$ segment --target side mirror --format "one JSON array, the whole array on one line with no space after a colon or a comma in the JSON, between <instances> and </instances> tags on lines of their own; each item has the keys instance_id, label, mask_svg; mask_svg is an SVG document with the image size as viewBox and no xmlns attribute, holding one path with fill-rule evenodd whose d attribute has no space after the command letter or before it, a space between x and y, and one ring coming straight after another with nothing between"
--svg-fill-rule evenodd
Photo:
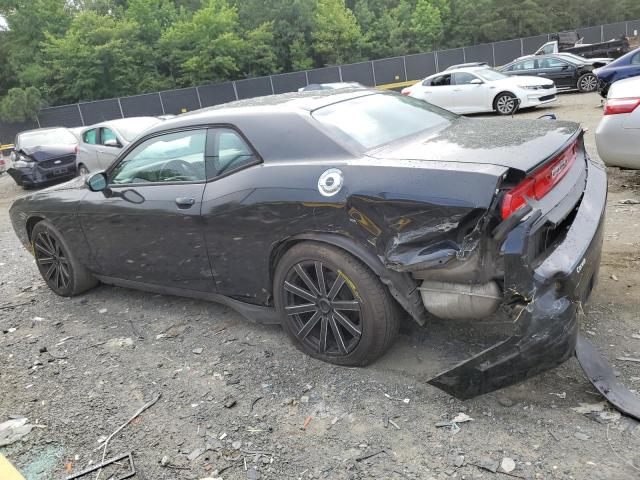
<instances>
[{"instance_id":1,"label":"side mirror","mask_svg":"<svg viewBox=\"0 0 640 480\"><path fill-rule=\"evenodd\" d=\"M107 187L108 183L107 181L107 177L105 172L97 172L92 174L87 178L85 183L89 189L94 192L104 191Z\"/></svg>"},{"instance_id":2,"label":"side mirror","mask_svg":"<svg viewBox=\"0 0 640 480\"><path fill-rule=\"evenodd\" d=\"M11 151L10 156L11 161L14 162L17 160L17 154L15 150L15 149Z\"/></svg>"},{"instance_id":3,"label":"side mirror","mask_svg":"<svg viewBox=\"0 0 640 480\"><path fill-rule=\"evenodd\" d=\"M104 142L104 146L111 147L117 147L117 148L121 147L121 145L117 139L109 139Z\"/></svg>"},{"instance_id":4,"label":"side mirror","mask_svg":"<svg viewBox=\"0 0 640 480\"><path fill-rule=\"evenodd\" d=\"M475 85L479 85L483 83L483 81L477 78L476 78L472 80L471 79L470 84Z\"/></svg>"}]
</instances>

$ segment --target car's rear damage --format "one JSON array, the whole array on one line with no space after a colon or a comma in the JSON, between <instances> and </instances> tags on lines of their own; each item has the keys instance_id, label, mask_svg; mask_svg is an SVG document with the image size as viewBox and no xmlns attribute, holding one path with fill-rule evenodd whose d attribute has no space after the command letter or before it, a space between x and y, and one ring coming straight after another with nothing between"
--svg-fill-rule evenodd
<instances>
[{"instance_id":1,"label":"car's rear damage","mask_svg":"<svg viewBox=\"0 0 640 480\"><path fill-rule=\"evenodd\" d=\"M602 242L602 231L607 190L606 174L603 166L589 159L584 149L582 129L563 124L563 142L557 143L552 154L541 155L538 163L513 161L499 180L490 205L486 208L469 209L456 215L455 209L429 228L403 231L387 244L385 263L388 268L409 273L417 283L426 310L437 317L470 321L490 317L500 324L507 325L504 340L431 379L429 383L459 398L468 398L504 387L556 366L574 354L578 329L577 314L583 309L596 282ZM433 231L448 232L433 242Z\"/></svg>"}]
</instances>

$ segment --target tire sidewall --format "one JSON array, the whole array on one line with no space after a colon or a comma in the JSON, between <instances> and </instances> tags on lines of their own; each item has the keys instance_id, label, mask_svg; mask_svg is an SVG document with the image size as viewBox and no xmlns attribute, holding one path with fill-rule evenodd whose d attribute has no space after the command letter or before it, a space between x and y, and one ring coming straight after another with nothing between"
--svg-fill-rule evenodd
<instances>
[{"instance_id":1,"label":"tire sidewall","mask_svg":"<svg viewBox=\"0 0 640 480\"><path fill-rule=\"evenodd\" d=\"M281 323L283 328L299 350L314 358L335 364L347 366L358 366L368 363L366 359L375 342L374 333L376 329L376 325L381 319L380 314L384 315L383 311L376 315L376 298L369 298L372 294L366 286L368 279L363 278L362 272L357 268L353 268L354 259L346 262L342 260L339 250L316 243L306 243L294 246L283 256L276 269L274 280L274 299L276 307L281 317ZM337 356L322 354L310 348L296 337L295 324L285 312L285 292L283 286L288 273L297 263L306 261L320 261L326 266L337 272L341 272L349 280L345 283L351 288L350 282L356 289L353 296L359 300L361 309L361 336L356 348L345 356ZM299 248L303 245L308 246L313 245L313 249L316 253L311 252L311 248Z\"/></svg>"},{"instance_id":2,"label":"tire sidewall","mask_svg":"<svg viewBox=\"0 0 640 480\"><path fill-rule=\"evenodd\" d=\"M510 112L504 113L499 110L498 109L498 101L503 97L508 97L514 100L514 102L517 98L514 94L507 92L502 92L495 97L494 104L494 108L495 112L499 115L511 115L515 113L518 109L518 105L514 105L514 107Z\"/></svg>"}]
</instances>

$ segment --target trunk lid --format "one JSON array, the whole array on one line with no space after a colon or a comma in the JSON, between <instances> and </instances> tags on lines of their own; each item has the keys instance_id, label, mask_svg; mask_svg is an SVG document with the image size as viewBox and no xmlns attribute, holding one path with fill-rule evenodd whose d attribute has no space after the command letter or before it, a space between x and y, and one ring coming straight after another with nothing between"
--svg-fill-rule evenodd
<instances>
[{"instance_id":1,"label":"trunk lid","mask_svg":"<svg viewBox=\"0 0 640 480\"><path fill-rule=\"evenodd\" d=\"M488 164L502 166L528 174L560 152L577 133L580 129L579 124L571 122L535 119L472 119L461 117L439 131L430 131L399 140L368 152L369 157L384 159L437 161L463 163Z\"/></svg>"}]
</instances>

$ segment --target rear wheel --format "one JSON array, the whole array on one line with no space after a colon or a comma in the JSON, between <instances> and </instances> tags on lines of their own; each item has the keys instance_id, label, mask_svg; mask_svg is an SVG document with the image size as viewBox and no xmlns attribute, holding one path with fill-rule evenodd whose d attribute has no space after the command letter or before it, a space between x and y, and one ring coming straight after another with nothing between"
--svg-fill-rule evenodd
<instances>
[{"instance_id":1,"label":"rear wheel","mask_svg":"<svg viewBox=\"0 0 640 480\"><path fill-rule=\"evenodd\" d=\"M395 339L399 328L400 312L389 292L374 274L362 263L347 253L337 248L320 243L306 242L293 246L282 258L278 264L274 279L274 290L276 306L281 315L283 327L298 348L312 357L335 364L349 366L361 366L371 363L385 353Z\"/></svg>"},{"instance_id":2,"label":"rear wheel","mask_svg":"<svg viewBox=\"0 0 640 480\"><path fill-rule=\"evenodd\" d=\"M577 83L578 91L586 93L595 91L597 87L598 82L597 78L594 74L590 73L585 73L579 77Z\"/></svg>"},{"instance_id":3,"label":"rear wheel","mask_svg":"<svg viewBox=\"0 0 640 480\"><path fill-rule=\"evenodd\" d=\"M90 173L88 169L84 164L80 164L78 167L77 171L79 176L84 176Z\"/></svg>"},{"instance_id":4,"label":"rear wheel","mask_svg":"<svg viewBox=\"0 0 640 480\"><path fill-rule=\"evenodd\" d=\"M494 103L494 109L498 114L503 115L509 115L514 114L518 107L518 102L517 98L513 94L506 92L500 94L495 98Z\"/></svg>"},{"instance_id":5,"label":"rear wheel","mask_svg":"<svg viewBox=\"0 0 640 480\"><path fill-rule=\"evenodd\" d=\"M53 292L62 296L75 296L95 286L99 283L73 254L61 234L53 225L46 221L41 221L34 226L31 235L33 250L37 265L42 277Z\"/></svg>"}]
</instances>

